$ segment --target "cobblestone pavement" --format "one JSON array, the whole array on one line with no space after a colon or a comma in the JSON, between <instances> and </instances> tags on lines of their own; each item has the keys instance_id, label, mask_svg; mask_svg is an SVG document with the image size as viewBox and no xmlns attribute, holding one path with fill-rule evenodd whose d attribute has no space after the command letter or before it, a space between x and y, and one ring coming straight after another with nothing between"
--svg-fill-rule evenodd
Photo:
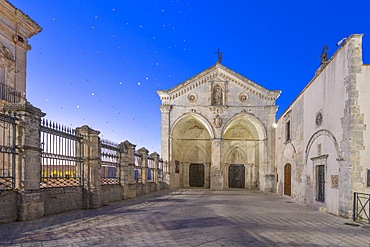
<instances>
[{"instance_id":1,"label":"cobblestone pavement","mask_svg":"<svg viewBox=\"0 0 370 247\"><path fill-rule=\"evenodd\" d=\"M242 190L215 191L198 189L184 190L166 191L144 196L134 200L127 200L114 203L95 210L82 210L49 216L30 222L18 222L0 225L0 246L122 246L366 246L370 246L370 225L355 224L350 220L314 210L302 204L294 202L288 198L256 191Z\"/></svg>"}]
</instances>

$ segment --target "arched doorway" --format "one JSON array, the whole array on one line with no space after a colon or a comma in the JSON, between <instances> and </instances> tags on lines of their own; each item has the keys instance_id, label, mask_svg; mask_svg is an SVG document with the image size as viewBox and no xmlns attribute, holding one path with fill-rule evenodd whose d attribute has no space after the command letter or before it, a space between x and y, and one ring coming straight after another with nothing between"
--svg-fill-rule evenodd
<instances>
[{"instance_id":1,"label":"arched doorway","mask_svg":"<svg viewBox=\"0 0 370 247\"><path fill-rule=\"evenodd\" d=\"M171 145L172 160L175 161L175 171L171 178L171 183L176 187L200 187L209 188L211 155L211 135L209 131L210 128L208 123L201 116L194 114L188 114L177 121L172 130L172 147Z\"/></svg>"},{"instance_id":2,"label":"arched doorway","mask_svg":"<svg viewBox=\"0 0 370 247\"><path fill-rule=\"evenodd\" d=\"M287 163L284 167L284 195L292 196L291 195L291 164Z\"/></svg>"},{"instance_id":3,"label":"arched doorway","mask_svg":"<svg viewBox=\"0 0 370 247\"><path fill-rule=\"evenodd\" d=\"M229 121L223 131L222 155L224 160L222 165L225 179L224 187L235 188L264 188L264 173L260 169L266 167L263 165L266 161L265 150L265 129L258 119L251 115L243 113L237 115Z\"/></svg>"}]
</instances>

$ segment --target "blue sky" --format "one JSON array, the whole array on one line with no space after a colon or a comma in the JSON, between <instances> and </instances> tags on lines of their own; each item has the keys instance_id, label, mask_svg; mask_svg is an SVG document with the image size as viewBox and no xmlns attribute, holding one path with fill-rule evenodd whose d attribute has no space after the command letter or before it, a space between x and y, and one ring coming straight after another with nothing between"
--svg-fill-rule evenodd
<instances>
[{"instance_id":1,"label":"blue sky","mask_svg":"<svg viewBox=\"0 0 370 247\"><path fill-rule=\"evenodd\" d=\"M118 143L126 139L140 147L144 146L151 152L160 152L160 101L155 90L167 90L215 64L217 57L214 53L219 47L223 53L222 64L270 90L283 90L277 102L279 106L278 118L313 76L320 63L320 54L324 45L329 45L329 57L337 50L336 42L355 33L364 33L363 45L364 63L369 63L370 55L370 0L342 1L284 1L214 0L210 1L194 0L131 0L8 0L28 15L42 27L43 31L31 39L32 50L28 53L27 96L28 100L47 114L46 118L74 128L85 124L101 132L101 137Z\"/></svg>"}]
</instances>

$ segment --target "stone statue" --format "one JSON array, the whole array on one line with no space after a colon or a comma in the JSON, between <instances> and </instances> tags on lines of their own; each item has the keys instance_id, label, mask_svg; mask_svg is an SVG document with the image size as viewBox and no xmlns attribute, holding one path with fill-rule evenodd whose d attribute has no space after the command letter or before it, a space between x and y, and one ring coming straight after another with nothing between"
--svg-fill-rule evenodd
<instances>
[{"instance_id":1,"label":"stone statue","mask_svg":"<svg viewBox=\"0 0 370 247\"><path fill-rule=\"evenodd\" d=\"M218 85L216 85L213 90L213 101L214 105L222 105L222 90L220 86Z\"/></svg>"},{"instance_id":2,"label":"stone statue","mask_svg":"<svg viewBox=\"0 0 370 247\"><path fill-rule=\"evenodd\" d=\"M320 56L321 60L321 63L319 64L322 64L326 62L327 62L328 58L328 47L329 46L325 45L322 50L322 52Z\"/></svg>"}]
</instances>

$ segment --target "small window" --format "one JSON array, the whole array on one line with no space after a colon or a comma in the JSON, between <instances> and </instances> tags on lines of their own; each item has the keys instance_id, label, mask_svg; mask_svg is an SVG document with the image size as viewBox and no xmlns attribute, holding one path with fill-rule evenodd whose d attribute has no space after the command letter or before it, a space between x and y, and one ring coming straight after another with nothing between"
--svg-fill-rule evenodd
<instances>
[{"instance_id":1,"label":"small window","mask_svg":"<svg viewBox=\"0 0 370 247\"><path fill-rule=\"evenodd\" d=\"M367 170L367 187L370 187L370 170Z\"/></svg>"},{"instance_id":2,"label":"small window","mask_svg":"<svg viewBox=\"0 0 370 247\"><path fill-rule=\"evenodd\" d=\"M291 125L289 120L287 123L286 121L285 129L286 137L285 141L288 142L291 140Z\"/></svg>"}]
</instances>

